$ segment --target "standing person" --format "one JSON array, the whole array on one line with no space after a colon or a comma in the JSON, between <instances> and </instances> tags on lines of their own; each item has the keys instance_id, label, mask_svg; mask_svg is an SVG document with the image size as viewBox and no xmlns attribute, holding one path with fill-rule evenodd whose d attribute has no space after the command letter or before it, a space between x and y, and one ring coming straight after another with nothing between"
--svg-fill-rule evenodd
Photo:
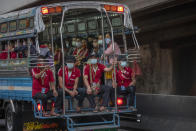
<instances>
[{"instance_id":1,"label":"standing person","mask_svg":"<svg viewBox=\"0 0 196 131\"><path fill-rule=\"evenodd\" d=\"M53 115L51 116L55 116L59 115L54 112L55 108L53 106L50 112L50 114L46 113L47 103L47 99L58 96L58 94L55 88L54 79L52 71L47 67L44 67L46 66L42 63L44 62L43 57L39 57L37 67L33 68L32 71L33 82L32 91L32 95L33 99L41 99L43 104L44 109L43 112L43 116L47 117L48 116ZM55 106L56 108L56 105Z\"/></svg>"},{"instance_id":2,"label":"standing person","mask_svg":"<svg viewBox=\"0 0 196 131\"><path fill-rule=\"evenodd\" d=\"M114 59L113 54L113 53L116 55L120 55L121 53L121 51L117 43L115 41L114 44L114 53L113 51L112 43L111 36L108 32L105 37L105 43L107 44L107 48L104 52L105 55L109 55L109 61L110 65L114 60L117 60L116 56Z\"/></svg>"},{"instance_id":3,"label":"standing person","mask_svg":"<svg viewBox=\"0 0 196 131\"><path fill-rule=\"evenodd\" d=\"M118 64L118 70L116 70L116 83L113 79L113 87L116 88L117 88L117 92L118 96L120 94L127 94L128 103L129 109L134 110L132 111L136 111L135 106L134 108L135 102L134 104L135 100L135 94L136 86L135 88L136 81L134 76L133 73L132 69L129 67L128 66L127 61L125 56L122 56L118 58L119 63ZM113 104L115 100L114 95L114 88L112 92L112 98Z\"/></svg>"},{"instance_id":4,"label":"standing person","mask_svg":"<svg viewBox=\"0 0 196 131\"><path fill-rule=\"evenodd\" d=\"M75 66L75 57L73 56L67 56L66 59L67 66L64 67L65 80L64 78L65 83L64 87L65 91L65 95L68 95L77 99L78 101L78 107L76 109L77 112L79 112L81 107L82 107L85 94L85 88L82 88L78 87L78 83L80 75L80 70L76 67ZM59 69L58 73L59 87L60 87L59 92L59 97L58 104L59 106L63 105L63 87L63 67Z\"/></svg>"},{"instance_id":5,"label":"standing person","mask_svg":"<svg viewBox=\"0 0 196 131\"><path fill-rule=\"evenodd\" d=\"M110 91L110 87L103 85L102 84L101 78L104 72L108 72L112 70L113 68L113 66L111 66L108 68L106 67L102 64L97 63L98 59L98 55L96 54L92 54L89 61L90 61L90 64L87 64L84 68L83 76L85 87L86 85L87 93L87 97L89 101L91 108L92 108L96 109L93 111L97 112L98 110L102 111L106 110L107 105L108 106ZM98 108L98 104L97 106L94 99L95 94L96 96L97 94L102 95L102 100L103 100L100 108Z\"/></svg>"}]
</instances>

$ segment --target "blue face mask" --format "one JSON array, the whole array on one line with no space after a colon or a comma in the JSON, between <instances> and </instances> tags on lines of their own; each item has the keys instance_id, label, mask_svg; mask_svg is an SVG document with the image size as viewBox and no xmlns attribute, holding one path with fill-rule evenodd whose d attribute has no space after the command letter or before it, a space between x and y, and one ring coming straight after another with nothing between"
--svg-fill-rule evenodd
<instances>
[{"instance_id":1,"label":"blue face mask","mask_svg":"<svg viewBox=\"0 0 196 131\"><path fill-rule=\"evenodd\" d=\"M91 64L97 64L97 59L91 59L90 63L91 61Z\"/></svg>"},{"instance_id":2,"label":"blue face mask","mask_svg":"<svg viewBox=\"0 0 196 131\"><path fill-rule=\"evenodd\" d=\"M72 69L74 67L74 63L67 63L67 65L68 69Z\"/></svg>"},{"instance_id":3,"label":"blue face mask","mask_svg":"<svg viewBox=\"0 0 196 131\"><path fill-rule=\"evenodd\" d=\"M105 38L106 45L107 43L108 45L111 41L111 39L109 38Z\"/></svg>"},{"instance_id":4,"label":"blue face mask","mask_svg":"<svg viewBox=\"0 0 196 131\"><path fill-rule=\"evenodd\" d=\"M127 62L125 61L123 61L120 63L122 67L126 67L127 66Z\"/></svg>"}]
</instances>

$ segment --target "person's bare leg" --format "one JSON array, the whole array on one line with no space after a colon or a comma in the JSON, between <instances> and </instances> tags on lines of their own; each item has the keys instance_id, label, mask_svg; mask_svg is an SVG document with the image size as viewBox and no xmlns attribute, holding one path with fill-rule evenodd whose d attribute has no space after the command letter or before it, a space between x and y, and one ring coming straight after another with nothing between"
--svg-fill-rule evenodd
<instances>
[{"instance_id":1,"label":"person's bare leg","mask_svg":"<svg viewBox=\"0 0 196 131\"><path fill-rule=\"evenodd\" d=\"M59 116L59 114L55 113L55 108L53 106L50 112L50 115L55 116Z\"/></svg>"}]
</instances>

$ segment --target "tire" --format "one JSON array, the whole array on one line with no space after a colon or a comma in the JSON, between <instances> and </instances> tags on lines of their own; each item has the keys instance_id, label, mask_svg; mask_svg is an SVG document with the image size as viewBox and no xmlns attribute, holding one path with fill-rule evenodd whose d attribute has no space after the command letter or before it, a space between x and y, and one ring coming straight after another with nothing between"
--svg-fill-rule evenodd
<instances>
[{"instance_id":1,"label":"tire","mask_svg":"<svg viewBox=\"0 0 196 131\"><path fill-rule=\"evenodd\" d=\"M22 119L21 115L22 113L17 109L21 107L19 107L15 106L16 112L15 114L12 110L12 108L11 104L8 104L5 112L6 114L5 113L6 119L5 118L6 122L6 131L20 131L24 130L21 128L23 127L22 123Z\"/></svg>"}]
</instances>

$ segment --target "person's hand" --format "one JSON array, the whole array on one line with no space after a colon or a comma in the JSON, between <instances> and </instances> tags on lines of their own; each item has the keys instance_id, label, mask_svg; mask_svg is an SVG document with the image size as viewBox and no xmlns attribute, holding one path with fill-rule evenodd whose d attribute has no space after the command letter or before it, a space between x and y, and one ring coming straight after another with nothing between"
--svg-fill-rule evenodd
<instances>
[{"instance_id":1,"label":"person's hand","mask_svg":"<svg viewBox=\"0 0 196 131\"><path fill-rule=\"evenodd\" d=\"M76 94L72 91L69 92L69 93L71 97L74 97L75 95Z\"/></svg>"},{"instance_id":2,"label":"person's hand","mask_svg":"<svg viewBox=\"0 0 196 131\"><path fill-rule=\"evenodd\" d=\"M115 82L112 83L113 88L117 88L117 83Z\"/></svg>"},{"instance_id":3,"label":"person's hand","mask_svg":"<svg viewBox=\"0 0 196 131\"><path fill-rule=\"evenodd\" d=\"M75 95L78 95L78 92L75 88L73 91Z\"/></svg>"},{"instance_id":4,"label":"person's hand","mask_svg":"<svg viewBox=\"0 0 196 131\"><path fill-rule=\"evenodd\" d=\"M119 64L118 63L117 59L116 61L115 59L112 64L115 65Z\"/></svg>"},{"instance_id":5,"label":"person's hand","mask_svg":"<svg viewBox=\"0 0 196 131\"><path fill-rule=\"evenodd\" d=\"M92 89L90 88L87 89L87 93L88 95L92 94Z\"/></svg>"},{"instance_id":6,"label":"person's hand","mask_svg":"<svg viewBox=\"0 0 196 131\"><path fill-rule=\"evenodd\" d=\"M53 91L53 96L57 97L58 95L57 91L56 90L55 88Z\"/></svg>"}]
</instances>

